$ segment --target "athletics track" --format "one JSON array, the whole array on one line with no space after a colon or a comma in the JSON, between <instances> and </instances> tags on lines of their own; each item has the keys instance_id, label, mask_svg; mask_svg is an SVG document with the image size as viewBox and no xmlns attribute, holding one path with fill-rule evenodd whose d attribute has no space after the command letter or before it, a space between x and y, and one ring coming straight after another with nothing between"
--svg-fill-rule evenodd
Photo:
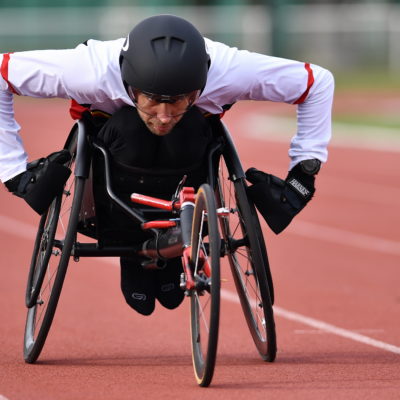
<instances>
[{"instance_id":1,"label":"athletics track","mask_svg":"<svg viewBox=\"0 0 400 400\"><path fill-rule=\"evenodd\" d=\"M266 364L260 360L252 342L236 297L228 268L224 266L223 302L217 366L211 388L197 388L192 370L189 336L189 311L187 301L177 310L171 312L158 307L152 317L141 317L126 306L120 293L118 262L114 259L85 259L77 263L71 262L57 313L45 347L37 364L29 366L23 362L22 345L25 319L24 294L32 245L38 218L22 201L0 190L1 281L0 336L0 400L51 400L198 399L205 395L209 399L400 399L400 176L398 143L391 144L390 149L372 150L371 143L357 147L349 141L338 140L330 147L330 158L317 181L317 193L312 202L283 234L275 236L266 229L265 233L275 283L278 350L276 363ZM287 167L288 132L274 120L256 113L258 105L235 106L225 119L234 137L245 167L254 166L284 177ZM66 103L58 101L18 100L17 119L24 128L23 136L32 160L60 148L72 122L65 113ZM288 110L271 105L262 109L269 115L283 116Z\"/></svg>"}]
</instances>

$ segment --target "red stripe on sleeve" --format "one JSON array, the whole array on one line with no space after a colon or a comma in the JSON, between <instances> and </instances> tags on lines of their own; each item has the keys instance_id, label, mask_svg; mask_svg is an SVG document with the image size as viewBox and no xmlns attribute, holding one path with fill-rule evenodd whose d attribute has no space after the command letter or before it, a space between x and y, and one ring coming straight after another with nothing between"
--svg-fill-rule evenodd
<instances>
[{"instance_id":1,"label":"red stripe on sleeve","mask_svg":"<svg viewBox=\"0 0 400 400\"><path fill-rule=\"evenodd\" d=\"M305 91L293 104L299 104L303 103L308 95L309 91L312 86L314 82L314 79L313 72L309 63L305 63L305 69L307 70L308 74L308 78L307 87Z\"/></svg>"},{"instance_id":2,"label":"red stripe on sleeve","mask_svg":"<svg viewBox=\"0 0 400 400\"><path fill-rule=\"evenodd\" d=\"M1 75L3 78L7 83L12 93L17 94L19 94L11 84L8 79L8 69L10 57L10 54L13 54L11 53L7 53L3 55L3 58L0 69Z\"/></svg>"}]
</instances>

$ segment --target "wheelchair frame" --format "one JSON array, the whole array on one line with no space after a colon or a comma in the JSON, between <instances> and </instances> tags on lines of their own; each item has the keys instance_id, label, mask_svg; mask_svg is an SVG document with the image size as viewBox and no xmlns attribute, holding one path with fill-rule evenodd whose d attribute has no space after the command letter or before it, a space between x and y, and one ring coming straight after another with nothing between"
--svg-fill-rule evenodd
<instances>
[{"instance_id":1,"label":"wheelchair frame","mask_svg":"<svg viewBox=\"0 0 400 400\"><path fill-rule=\"evenodd\" d=\"M274 361L276 354L276 336L272 305L274 301L273 284L265 244L256 209L246 193L245 174L230 133L222 121L213 119L211 125L215 142L208 154L208 189L200 189L202 200L203 213L211 216L205 218L206 223L216 211L206 208L215 201L216 209L225 209L218 216L222 239L218 257L227 255L241 304L249 329L261 358L266 361ZM112 189L110 157L106 149L96 142L84 120L79 120L73 128L66 142L65 148L73 150L75 164L73 174L75 192L71 207L67 231L63 239L58 238L57 227L63 196L68 197L70 193L68 186L53 202L48 211L42 216L35 242L26 292L26 304L28 308L24 342L24 358L27 363L34 363L41 353L54 317L71 255L76 262L81 257L111 257L137 254L138 246L100 246L96 243L83 243L77 241L78 220L83 220L83 214L93 205L83 201L84 190L90 179L93 151L99 151L103 157L106 189L109 199L133 221L139 224L145 224L148 220L121 200ZM193 347L193 358L197 380L200 386L208 386L211 382L215 361L215 354L210 366L199 363L203 356L200 350ZM43 278L53 256L62 255L52 275L52 288L48 283L50 293L46 299L42 294ZM162 230L153 227L147 230L156 239ZM194 315L200 312L192 305L191 311ZM210 244L206 244L202 251L207 252ZM212 292L208 289L202 288L201 292ZM202 240L202 236L197 233L197 240ZM217 339L213 338L215 351ZM214 194L210 200L210 190Z\"/></svg>"}]
</instances>

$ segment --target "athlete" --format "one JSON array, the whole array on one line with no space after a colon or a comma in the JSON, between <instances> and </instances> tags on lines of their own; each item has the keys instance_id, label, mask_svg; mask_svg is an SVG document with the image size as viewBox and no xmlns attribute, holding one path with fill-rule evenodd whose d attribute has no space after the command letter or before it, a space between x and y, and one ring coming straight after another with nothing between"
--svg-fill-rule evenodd
<instances>
[{"instance_id":1,"label":"athlete","mask_svg":"<svg viewBox=\"0 0 400 400\"><path fill-rule=\"evenodd\" d=\"M39 215L45 211L68 177L68 172L60 166L65 162L65 153L56 153L37 162L30 163L19 134L20 128L14 118L13 95L47 98L57 97L71 99L71 115L76 119L81 118L83 113L99 110L111 116L98 133L98 137L105 143L115 161L122 166L178 171L185 170L200 174L203 157L211 139L208 115L221 116L235 103L241 100L284 102L297 105L297 131L291 142L289 152L290 160L288 176L283 180L252 168L245 174L251 184L248 192L274 232L280 233L312 197L315 190L314 181L322 163L327 162L327 147L331 134L331 112L334 88L333 76L328 70L316 65L240 50L203 37L193 25L180 17L169 15L158 15L143 20L124 38L108 41L89 40L73 49L63 50L30 51L0 54L0 178L10 192L26 200ZM127 303L145 316L153 312L156 299L167 308L175 308L182 302L183 294L179 287L179 263L172 259L164 270L148 271L140 267L140 260L123 258L121 262L121 287Z\"/></svg>"}]
</instances>

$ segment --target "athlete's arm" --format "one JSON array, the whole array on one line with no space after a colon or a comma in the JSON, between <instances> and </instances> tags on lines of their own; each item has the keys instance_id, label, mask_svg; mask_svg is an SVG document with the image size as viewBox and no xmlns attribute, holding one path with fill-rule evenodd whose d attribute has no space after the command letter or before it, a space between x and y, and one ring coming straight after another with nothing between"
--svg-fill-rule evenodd
<instances>
[{"instance_id":1,"label":"athlete's arm","mask_svg":"<svg viewBox=\"0 0 400 400\"><path fill-rule=\"evenodd\" d=\"M43 98L50 97L58 97L69 98L63 83L63 71L62 58L66 51L29 51L27 52L0 54L1 73L0 80L0 180L5 182L25 171L27 164L27 157L20 134L20 127L14 117L14 95L19 95Z\"/></svg>"},{"instance_id":2,"label":"athlete's arm","mask_svg":"<svg viewBox=\"0 0 400 400\"><path fill-rule=\"evenodd\" d=\"M114 105L112 100L119 99L124 95L129 100L121 82L118 60L118 56L123 40L104 42L90 40L89 45L81 44L74 49L60 50L42 50L0 54L0 179L3 183L26 170L27 158L19 132L20 128L14 118L13 101L13 95L27 96L41 98L57 98L73 99L80 104L104 104L108 112L120 104Z\"/></svg>"},{"instance_id":3,"label":"athlete's arm","mask_svg":"<svg viewBox=\"0 0 400 400\"><path fill-rule=\"evenodd\" d=\"M318 159L322 162L327 161L327 145L331 136L331 111L333 98L334 82L332 74L327 70L316 65L254 53L229 47L223 44L214 42L207 39L206 41L211 60L211 65L207 85L204 92L203 103L199 102L199 106L206 108L206 101L221 105L234 103L240 100L263 100L277 102L283 102L297 105L297 131L291 143L289 154L291 158L290 169L301 161L309 159ZM208 110L214 112L217 110Z\"/></svg>"}]
</instances>

